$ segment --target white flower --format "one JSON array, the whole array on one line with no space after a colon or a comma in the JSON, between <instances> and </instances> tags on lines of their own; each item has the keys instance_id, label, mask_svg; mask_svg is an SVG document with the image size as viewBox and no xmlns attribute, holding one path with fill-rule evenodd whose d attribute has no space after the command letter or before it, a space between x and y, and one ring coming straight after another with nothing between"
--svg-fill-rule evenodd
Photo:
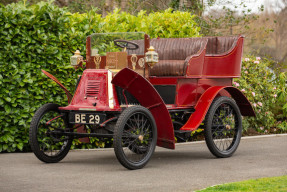
<instances>
[{"instance_id":1,"label":"white flower","mask_svg":"<svg viewBox=\"0 0 287 192\"><path fill-rule=\"evenodd\" d=\"M256 61L257 59L258 61L262 59L260 57L256 57Z\"/></svg>"},{"instance_id":2,"label":"white flower","mask_svg":"<svg viewBox=\"0 0 287 192\"><path fill-rule=\"evenodd\" d=\"M253 62L256 64L259 64L259 61L257 60Z\"/></svg>"},{"instance_id":3,"label":"white flower","mask_svg":"<svg viewBox=\"0 0 287 192\"><path fill-rule=\"evenodd\" d=\"M245 58L246 63L247 61L251 61L250 60L249 58Z\"/></svg>"}]
</instances>

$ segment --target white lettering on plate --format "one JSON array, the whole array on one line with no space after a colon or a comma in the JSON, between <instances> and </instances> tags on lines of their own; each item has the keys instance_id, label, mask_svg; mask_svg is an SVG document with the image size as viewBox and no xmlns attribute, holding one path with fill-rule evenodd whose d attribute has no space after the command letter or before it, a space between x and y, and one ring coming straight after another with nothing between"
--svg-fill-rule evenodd
<instances>
[{"instance_id":1,"label":"white lettering on plate","mask_svg":"<svg viewBox=\"0 0 287 192\"><path fill-rule=\"evenodd\" d=\"M81 123L86 123L85 118L86 118L86 114L81 114Z\"/></svg>"},{"instance_id":2,"label":"white lettering on plate","mask_svg":"<svg viewBox=\"0 0 287 192\"><path fill-rule=\"evenodd\" d=\"M94 124L94 120L93 122L94 118L94 117L95 116L91 115L88 117L90 118L89 122L90 124Z\"/></svg>"},{"instance_id":3,"label":"white lettering on plate","mask_svg":"<svg viewBox=\"0 0 287 192\"><path fill-rule=\"evenodd\" d=\"M80 114L75 114L75 123L80 123L81 121Z\"/></svg>"},{"instance_id":4,"label":"white lettering on plate","mask_svg":"<svg viewBox=\"0 0 287 192\"><path fill-rule=\"evenodd\" d=\"M99 115L90 115L89 114L88 119L89 124L99 124L101 120ZM86 120L86 114L75 114L75 123L87 123Z\"/></svg>"}]
</instances>

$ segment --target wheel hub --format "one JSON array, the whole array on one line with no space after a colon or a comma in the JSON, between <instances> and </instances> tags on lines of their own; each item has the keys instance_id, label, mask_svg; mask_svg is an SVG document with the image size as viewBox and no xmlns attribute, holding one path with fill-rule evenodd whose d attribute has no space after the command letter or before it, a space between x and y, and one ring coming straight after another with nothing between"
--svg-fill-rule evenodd
<instances>
[{"instance_id":1,"label":"wheel hub","mask_svg":"<svg viewBox=\"0 0 287 192\"><path fill-rule=\"evenodd\" d=\"M141 141L143 141L143 135L141 135L137 138Z\"/></svg>"}]
</instances>

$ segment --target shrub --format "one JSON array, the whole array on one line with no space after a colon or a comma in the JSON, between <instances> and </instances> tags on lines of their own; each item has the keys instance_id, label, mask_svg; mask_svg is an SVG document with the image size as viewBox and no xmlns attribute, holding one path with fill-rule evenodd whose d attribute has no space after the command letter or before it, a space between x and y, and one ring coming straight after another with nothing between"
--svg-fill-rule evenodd
<instances>
[{"instance_id":1,"label":"shrub","mask_svg":"<svg viewBox=\"0 0 287 192\"><path fill-rule=\"evenodd\" d=\"M71 53L70 49L73 45L64 34L67 30L64 26L69 24L70 19L64 10L58 8L47 3L40 3L27 8L21 3L1 7L0 14L0 41L2 48L0 54L1 77L0 118L0 130L1 134L0 141L0 151L3 151L28 150L28 131L31 118L38 107L45 103L51 102L64 104L65 98L60 89L56 87L42 75L40 69L46 69L52 73L64 77L68 77L65 84L70 88L74 82L75 76L72 71L65 68L68 60Z\"/></svg>"},{"instance_id":2,"label":"shrub","mask_svg":"<svg viewBox=\"0 0 287 192\"><path fill-rule=\"evenodd\" d=\"M151 34L151 37L176 37L199 36L199 29L190 14L186 12L173 12L169 10L148 15L143 10L136 16L116 10L103 19L93 8L90 12L81 14L77 13L73 14L48 2L41 2L31 6L26 6L22 3L12 4L0 7L0 42L1 46L0 59L0 151L12 152L17 150L20 151L26 151L30 150L28 143L28 132L31 119L37 109L42 105L46 103L55 103L66 106L67 102L64 92L43 74L41 73L40 69L44 69L59 78L72 93L74 88L77 75L82 71L75 72L69 65L69 58L76 49L80 49L83 55L85 55L85 39L87 35L98 32L126 31L143 31ZM97 142L93 145L82 145L78 147L91 147L102 146L102 143ZM73 143L77 145L81 143L77 141Z\"/></svg>"},{"instance_id":3,"label":"shrub","mask_svg":"<svg viewBox=\"0 0 287 192\"><path fill-rule=\"evenodd\" d=\"M241 90L247 97L251 103L256 114L256 117L248 118L244 118L243 124L245 130L248 128L253 128L262 133L278 132L282 132L286 131L285 125L286 115L284 115L282 110L282 106L286 100L285 88L285 84L286 78L284 73L279 73L279 71L273 70L269 67L273 65L274 61L266 58L262 59L258 57L250 56L243 59L242 67L241 78L234 80L233 85Z\"/></svg>"}]
</instances>

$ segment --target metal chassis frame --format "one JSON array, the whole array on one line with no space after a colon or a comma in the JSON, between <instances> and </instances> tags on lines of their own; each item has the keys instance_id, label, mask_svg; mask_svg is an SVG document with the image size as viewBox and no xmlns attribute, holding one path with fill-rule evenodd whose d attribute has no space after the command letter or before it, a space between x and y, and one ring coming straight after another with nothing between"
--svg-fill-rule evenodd
<instances>
[{"instance_id":1,"label":"metal chassis frame","mask_svg":"<svg viewBox=\"0 0 287 192\"><path fill-rule=\"evenodd\" d=\"M77 138L92 137L110 138L113 138L114 134L109 134L93 133L85 133L69 132L53 131L49 134L57 134L63 136L72 136Z\"/></svg>"}]
</instances>

